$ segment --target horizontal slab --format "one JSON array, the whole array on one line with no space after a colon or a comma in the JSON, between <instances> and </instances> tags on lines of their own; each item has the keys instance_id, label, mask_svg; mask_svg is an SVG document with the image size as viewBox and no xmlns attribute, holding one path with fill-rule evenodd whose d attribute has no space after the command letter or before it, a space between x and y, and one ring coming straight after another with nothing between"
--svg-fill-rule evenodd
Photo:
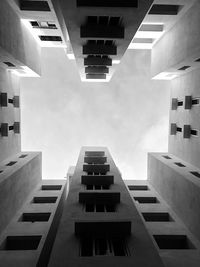
<instances>
[{"instance_id":1,"label":"horizontal slab","mask_svg":"<svg viewBox=\"0 0 200 267\"><path fill-rule=\"evenodd\" d=\"M138 6L138 0L77 0L77 6L80 7L88 6L95 7L133 7L137 8Z\"/></svg>"},{"instance_id":2,"label":"horizontal slab","mask_svg":"<svg viewBox=\"0 0 200 267\"><path fill-rule=\"evenodd\" d=\"M123 39L124 37L124 27L118 26L114 26L95 24L87 24L83 26L81 26L80 31L80 37L83 38L108 38L119 39Z\"/></svg>"},{"instance_id":3,"label":"horizontal slab","mask_svg":"<svg viewBox=\"0 0 200 267\"><path fill-rule=\"evenodd\" d=\"M112 59L108 58L96 57L88 57L84 59L84 65L86 66L90 65L91 66L112 66Z\"/></svg>"},{"instance_id":4,"label":"horizontal slab","mask_svg":"<svg viewBox=\"0 0 200 267\"><path fill-rule=\"evenodd\" d=\"M81 183L87 185L110 185L114 183L114 176L112 175L82 175L81 178Z\"/></svg>"},{"instance_id":5,"label":"horizontal slab","mask_svg":"<svg viewBox=\"0 0 200 267\"><path fill-rule=\"evenodd\" d=\"M106 74L86 74L86 79L106 79Z\"/></svg>"},{"instance_id":6,"label":"horizontal slab","mask_svg":"<svg viewBox=\"0 0 200 267\"><path fill-rule=\"evenodd\" d=\"M120 201L120 193L118 192L107 193L97 192L91 193L85 192L80 192L79 195L79 203L100 203L107 204L112 203L112 204L121 202Z\"/></svg>"},{"instance_id":7,"label":"horizontal slab","mask_svg":"<svg viewBox=\"0 0 200 267\"><path fill-rule=\"evenodd\" d=\"M106 45L94 44L87 44L83 46L83 54L86 55L90 55L94 54L99 55L117 55L117 47L114 45L110 46Z\"/></svg>"}]
</instances>

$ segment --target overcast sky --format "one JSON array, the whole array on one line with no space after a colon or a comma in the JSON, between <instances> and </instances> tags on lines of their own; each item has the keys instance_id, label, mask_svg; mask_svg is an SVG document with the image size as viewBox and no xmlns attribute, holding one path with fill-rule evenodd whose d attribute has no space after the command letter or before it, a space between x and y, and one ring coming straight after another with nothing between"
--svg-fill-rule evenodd
<instances>
[{"instance_id":1,"label":"overcast sky","mask_svg":"<svg viewBox=\"0 0 200 267\"><path fill-rule=\"evenodd\" d=\"M168 133L168 123L170 82L164 81L153 81L150 77L150 52L146 50L128 50L109 83L81 83L75 61L69 61L62 48L44 48L42 52L42 78L21 78L22 130L22 150L27 151L42 151L43 159L43 179L61 178L65 176L70 165L75 165L81 146L107 146L124 179L147 179L147 151L167 151Z\"/></svg>"}]
</instances>

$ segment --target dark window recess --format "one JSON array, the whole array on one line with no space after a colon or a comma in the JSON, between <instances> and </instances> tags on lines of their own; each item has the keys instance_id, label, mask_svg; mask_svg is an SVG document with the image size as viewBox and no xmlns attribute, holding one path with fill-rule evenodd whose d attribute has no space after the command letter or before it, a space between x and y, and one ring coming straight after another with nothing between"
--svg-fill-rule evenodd
<instances>
[{"instance_id":1,"label":"dark window recess","mask_svg":"<svg viewBox=\"0 0 200 267\"><path fill-rule=\"evenodd\" d=\"M37 249L42 236L7 236L6 240L5 240L2 245L1 243L0 250L35 250Z\"/></svg>"},{"instance_id":2,"label":"dark window recess","mask_svg":"<svg viewBox=\"0 0 200 267\"><path fill-rule=\"evenodd\" d=\"M200 58L199 58L194 61L196 62L200 62Z\"/></svg>"},{"instance_id":3,"label":"dark window recess","mask_svg":"<svg viewBox=\"0 0 200 267\"><path fill-rule=\"evenodd\" d=\"M30 22L33 28L34 27L39 27L40 26L38 22L36 21L30 21Z\"/></svg>"},{"instance_id":4,"label":"dark window recess","mask_svg":"<svg viewBox=\"0 0 200 267\"><path fill-rule=\"evenodd\" d=\"M175 162L174 164L180 167L186 167L186 166L179 162Z\"/></svg>"},{"instance_id":5,"label":"dark window recess","mask_svg":"<svg viewBox=\"0 0 200 267\"><path fill-rule=\"evenodd\" d=\"M87 172L87 175L106 175L108 173L106 172Z\"/></svg>"},{"instance_id":6,"label":"dark window recess","mask_svg":"<svg viewBox=\"0 0 200 267\"><path fill-rule=\"evenodd\" d=\"M54 42L57 41L62 42L62 38L59 36L54 36L40 35L39 37L41 41L50 41Z\"/></svg>"},{"instance_id":7,"label":"dark window recess","mask_svg":"<svg viewBox=\"0 0 200 267\"><path fill-rule=\"evenodd\" d=\"M130 185L128 186L129 190L133 191L144 190L149 190L148 186L146 185Z\"/></svg>"},{"instance_id":8,"label":"dark window recess","mask_svg":"<svg viewBox=\"0 0 200 267\"><path fill-rule=\"evenodd\" d=\"M32 203L40 204L51 203L55 203L57 199L57 197L34 197Z\"/></svg>"},{"instance_id":9,"label":"dark window recess","mask_svg":"<svg viewBox=\"0 0 200 267\"><path fill-rule=\"evenodd\" d=\"M45 190L43 191L47 190L45 191L50 190L61 190L62 186L63 185L42 185L41 190Z\"/></svg>"},{"instance_id":10,"label":"dark window recess","mask_svg":"<svg viewBox=\"0 0 200 267\"><path fill-rule=\"evenodd\" d=\"M181 127L177 127L177 131L180 132L182 132L182 128Z\"/></svg>"},{"instance_id":11,"label":"dark window recess","mask_svg":"<svg viewBox=\"0 0 200 267\"><path fill-rule=\"evenodd\" d=\"M87 21L88 24L96 24L108 26L120 26L121 24L121 17L117 17L101 16L88 16Z\"/></svg>"},{"instance_id":12,"label":"dark window recess","mask_svg":"<svg viewBox=\"0 0 200 267\"><path fill-rule=\"evenodd\" d=\"M85 151L85 156L89 156L90 158L90 156L92 157L95 156L93 157L98 156L96 157L101 157L105 156L105 152L103 151Z\"/></svg>"},{"instance_id":13,"label":"dark window recess","mask_svg":"<svg viewBox=\"0 0 200 267\"><path fill-rule=\"evenodd\" d=\"M169 214L170 213L164 212L144 212L143 214L142 212L143 218L144 216L145 221L154 222L159 222L172 221L172 219Z\"/></svg>"},{"instance_id":14,"label":"dark window recess","mask_svg":"<svg viewBox=\"0 0 200 267\"><path fill-rule=\"evenodd\" d=\"M20 8L21 10L38 11L51 11L47 1L36 1L24 0L20 0Z\"/></svg>"},{"instance_id":15,"label":"dark window recess","mask_svg":"<svg viewBox=\"0 0 200 267\"><path fill-rule=\"evenodd\" d=\"M24 158L28 156L27 154L22 154L22 155L18 157L20 158Z\"/></svg>"},{"instance_id":16,"label":"dark window recess","mask_svg":"<svg viewBox=\"0 0 200 267\"><path fill-rule=\"evenodd\" d=\"M93 203L86 203L85 206L85 212L116 212L116 206L113 204Z\"/></svg>"},{"instance_id":17,"label":"dark window recess","mask_svg":"<svg viewBox=\"0 0 200 267\"><path fill-rule=\"evenodd\" d=\"M192 66L184 66L178 69L179 70L184 71L185 70L191 67Z\"/></svg>"},{"instance_id":18,"label":"dark window recess","mask_svg":"<svg viewBox=\"0 0 200 267\"><path fill-rule=\"evenodd\" d=\"M178 105L177 103L178 106L183 106L183 101L178 101Z\"/></svg>"},{"instance_id":19,"label":"dark window recess","mask_svg":"<svg viewBox=\"0 0 200 267\"><path fill-rule=\"evenodd\" d=\"M9 62L2 62L5 64L9 67L16 67L13 63Z\"/></svg>"},{"instance_id":20,"label":"dark window recess","mask_svg":"<svg viewBox=\"0 0 200 267\"><path fill-rule=\"evenodd\" d=\"M13 126L9 126L9 131L14 130L14 126L12 125Z\"/></svg>"},{"instance_id":21,"label":"dark window recess","mask_svg":"<svg viewBox=\"0 0 200 267\"><path fill-rule=\"evenodd\" d=\"M200 103L199 99L193 99L192 101L192 105L198 105Z\"/></svg>"},{"instance_id":22,"label":"dark window recess","mask_svg":"<svg viewBox=\"0 0 200 267\"><path fill-rule=\"evenodd\" d=\"M57 29L56 25L53 23L52 23L45 21L30 21L30 25L31 24L33 28L37 28L52 29Z\"/></svg>"},{"instance_id":23,"label":"dark window recess","mask_svg":"<svg viewBox=\"0 0 200 267\"><path fill-rule=\"evenodd\" d=\"M7 164L5 165L7 166L11 166L17 163L17 161L11 161Z\"/></svg>"},{"instance_id":24,"label":"dark window recess","mask_svg":"<svg viewBox=\"0 0 200 267\"><path fill-rule=\"evenodd\" d=\"M153 235L154 238L160 250L161 249L190 249L194 248L194 247L188 239L187 236L183 235Z\"/></svg>"},{"instance_id":25,"label":"dark window recess","mask_svg":"<svg viewBox=\"0 0 200 267\"><path fill-rule=\"evenodd\" d=\"M33 222L48 221L50 217L51 213L23 213L20 219L19 220L19 221L28 222Z\"/></svg>"},{"instance_id":26,"label":"dark window recess","mask_svg":"<svg viewBox=\"0 0 200 267\"><path fill-rule=\"evenodd\" d=\"M150 8L149 14L154 15L177 15L181 8L181 6L177 5L172 5L158 4L154 4L151 9Z\"/></svg>"},{"instance_id":27,"label":"dark window recess","mask_svg":"<svg viewBox=\"0 0 200 267\"><path fill-rule=\"evenodd\" d=\"M166 159L170 159L172 158L166 155L161 156Z\"/></svg>"},{"instance_id":28,"label":"dark window recess","mask_svg":"<svg viewBox=\"0 0 200 267\"><path fill-rule=\"evenodd\" d=\"M200 178L200 173L196 171L191 171L190 173L195 176L199 178Z\"/></svg>"},{"instance_id":29,"label":"dark window recess","mask_svg":"<svg viewBox=\"0 0 200 267\"><path fill-rule=\"evenodd\" d=\"M193 135L197 136L198 135L198 131L196 130L191 129L191 135Z\"/></svg>"},{"instance_id":30,"label":"dark window recess","mask_svg":"<svg viewBox=\"0 0 200 267\"><path fill-rule=\"evenodd\" d=\"M109 190L110 186L111 185L86 185L86 190Z\"/></svg>"},{"instance_id":31,"label":"dark window recess","mask_svg":"<svg viewBox=\"0 0 200 267\"><path fill-rule=\"evenodd\" d=\"M125 238L115 237L85 237L87 236L80 238L80 256L82 257L103 256L129 256L129 251L126 242Z\"/></svg>"},{"instance_id":32,"label":"dark window recess","mask_svg":"<svg viewBox=\"0 0 200 267\"><path fill-rule=\"evenodd\" d=\"M134 197L134 200L140 203L154 203L152 204L156 203L159 203L156 197Z\"/></svg>"},{"instance_id":33,"label":"dark window recess","mask_svg":"<svg viewBox=\"0 0 200 267\"><path fill-rule=\"evenodd\" d=\"M2 171L4 170L0 170L0 173L4 172Z\"/></svg>"},{"instance_id":34,"label":"dark window recess","mask_svg":"<svg viewBox=\"0 0 200 267\"><path fill-rule=\"evenodd\" d=\"M133 7L137 8L138 6L138 0L120 0L116 1L110 0L77 0L77 7L85 6L98 7Z\"/></svg>"}]
</instances>

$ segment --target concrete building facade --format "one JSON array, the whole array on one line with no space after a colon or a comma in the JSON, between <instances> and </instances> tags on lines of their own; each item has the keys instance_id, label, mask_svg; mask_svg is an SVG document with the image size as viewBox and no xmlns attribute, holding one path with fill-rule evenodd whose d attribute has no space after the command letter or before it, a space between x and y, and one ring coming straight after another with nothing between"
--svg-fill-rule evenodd
<instances>
[{"instance_id":1,"label":"concrete building facade","mask_svg":"<svg viewBox=\"0 0 200 267\"><path fill-rule=\"evenodd\" d=\"M83 0L71 1L57 0L39 1L17 0L1 0L0 5L0 215L0 267L24 266L28 267L41 266L114 266L165 267L185 266L198 267L200 260L200 233L199 229L200 217L199 207L200 203L200 150L199 135L200 129L199 118L200 96L199 88L200 50L199 46L200 36L200 3L196 0L188 1L184 0L114 1ZM169 125L169 152L159 153L150 153L148 157L148 181L126 181L126 187L108 150L104 147L82 147L75 169L70 169L66 180L42 180L41 167L41 152L21 152L20 96L20 77L41 76L40 56L42 47L59 47L66 50L67 56L75 56L81 77L87 80L110 79L114 72L116 60L119 62L127 48L140 49L152 49L152 78L170 80L169 85L171 91Z\"/></svg>"}]
</instances>

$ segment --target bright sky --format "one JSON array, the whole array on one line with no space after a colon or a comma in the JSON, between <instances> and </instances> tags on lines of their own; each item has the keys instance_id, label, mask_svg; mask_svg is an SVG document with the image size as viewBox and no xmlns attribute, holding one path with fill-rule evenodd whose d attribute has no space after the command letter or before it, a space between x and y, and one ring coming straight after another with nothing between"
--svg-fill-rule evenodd
<instances>
[{"instance_id":1,"label":"bright sky","mask_svg":"<svg viewBox=\"0 0 200 267\"><path fill-rule=\"evenodd\" d=\"M110 83L81 83L75 61L69 60L62 49L52 48L44 48L42 52L42 78L21 78L22 125L22 150L27 151L42 151L43 159L43 179L61 178L65 176L70 165L75 165L81 146L107 146L124 179L147 179L147 152L162 152L167 151L168 141L168 124L170 81L156 81L150 79L150 50L128 50L116 71Z\"/></svg>"}]
</instances>

